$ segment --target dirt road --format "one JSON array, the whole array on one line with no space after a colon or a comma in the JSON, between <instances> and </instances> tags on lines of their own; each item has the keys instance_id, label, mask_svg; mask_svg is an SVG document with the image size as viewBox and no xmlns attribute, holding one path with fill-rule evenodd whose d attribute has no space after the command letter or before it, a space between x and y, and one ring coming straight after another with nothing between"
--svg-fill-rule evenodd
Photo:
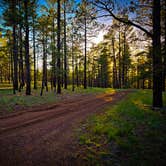
<instances>
[{"instance_id":1,"label":"dirt road","mask_svg":"<svg viewBox=\"0 0 166 166\"><path fill-rule=\"evenodd\" d=\"M36 166L77 165L82 165L77 158L77 153L76 146L78 143L75 137L74 133L74 129L79 128L80 122L86 119L90 115L94 113L98 113L102 112L103 108L111 104L114 104L125 97L128 91L123 91L112 94L108 94L96 95L89 94L77 97L60 102L57 104L40 106L17 114L12 114L8 116L4 117L0 117L0 166L30 166L34 165Z\"/></svg>"}]
</instances>

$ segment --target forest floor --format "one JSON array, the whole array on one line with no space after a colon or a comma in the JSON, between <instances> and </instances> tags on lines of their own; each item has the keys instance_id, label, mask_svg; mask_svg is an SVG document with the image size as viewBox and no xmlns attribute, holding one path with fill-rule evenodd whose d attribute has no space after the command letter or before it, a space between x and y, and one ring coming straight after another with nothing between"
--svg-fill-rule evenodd
<instances>
[{"instance_id":1,"label":"forest floor","mask_svg":"<svg viewBox=\"0 0 166 166\"><path fill-rule=\"evenodd\" d=\"M78 134L80 142L80 158L86 160L87 165L114 166L134 166L166 166L166 108L166 93L163 92L163 99L164 107L159 110L153 110L151 106L152 104L152 90L137 90L132 93L129 93L123 100L119 101L116 105L112 105L105 109L104 113L99 115L97 114L92 116L82 123L81 128Z\"/></svg>"},{"instance_id":2,"label":"forest floor","mask_svg":"<svg viewBox=\"0 0 166 166\"><path fill-rule=\"evenodd\" d=\"M79 140L76 134L81 122L85 121L89 116L96 113L99 114L103 113L103 110L108 106L114 105L125 97L132 90L126 90L124 91L113 91L109 93L92 94L88 93L78 95L74 95L64 99L54 104L46 104L34 107L30 107L24 111L20 111L5 115L0 115L0 146L1 144L0 153L0 165L5 166L20 166L29 166L33 165L38 166L47 165L51 166L70 165L83 165L83 160L80 159L80 154L78 153L79 149Z\"/></svg>"},{"instance_id":3,"label":"forest floor","mask_svg":"<svg viewBox=\"0 0 166 166\"><path fill-rule=\"evenodd\" d=\"M56 92L50 90L50 86L48 92L44 91L43 95L41 97L40 94L40 88L39 88L36 90L32 89L32 92L30 96L25 95L25 90L24 88L21 92L17 92L14 96L13 93L13 92L11 88L4 88L0 87L0 116L11 113L21 111L21 112L26 109L30 109L35 106L37 106L41 107L41 105L48 105L57 103L60 101L68 99L75 98L88 94L92 94L109 93L115 91L114 89L110 88L90 88L84 89L81 87L75 87L75 91L74 92L71 90L71 86L68 86L68 90L62 89L62 94L59 95L55 93Z\"/></svg>"}]
</instances>

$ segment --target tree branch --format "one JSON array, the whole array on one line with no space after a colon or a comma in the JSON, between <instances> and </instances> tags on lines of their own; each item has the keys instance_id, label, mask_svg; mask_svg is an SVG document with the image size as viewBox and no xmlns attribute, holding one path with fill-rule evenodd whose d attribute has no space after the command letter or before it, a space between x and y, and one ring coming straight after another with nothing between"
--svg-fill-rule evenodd
<instances>
[{"instance_id":1,"label":"tree branch","mask_svg":"<svg viewBox=\"0 0 166 166\"><path fill-rule=\"evenodd\" d=\"M152 33L151 33L147 30L139 25L129 20L125 20L122 18L120 18L116 16L110 11L107 11L110 13L110 17L111 16L115 19L125 24L134 26L135 27L141 30L147 34L148 36L152 38L153 34L152 36Z\"/></svg>"},{"instance_id":2,"label":"tree branch","mask_svg":"<svg viewBox=\"0 0 166 166\"><path fill-rule=\"evenodd\" d=\"M112 8L111 9L109 8L107 3L105 3L102 1L98 0L98 3L96 3L92 1L92 5L93 4L98 8L100 8L108 12L110 15L112 17L116 20L125 24L133 26L139 29L144 32L150 37L152 38L153 34L146 29L135 23L130 20L126 20L122 18L117 17L114 13L113 15ZM109 16L107 15L103 15L103 17L105 16ZM98 4L100 3L101 5ZM102 17L101 15L100 17Z\"/></svg>"}]
</instances>

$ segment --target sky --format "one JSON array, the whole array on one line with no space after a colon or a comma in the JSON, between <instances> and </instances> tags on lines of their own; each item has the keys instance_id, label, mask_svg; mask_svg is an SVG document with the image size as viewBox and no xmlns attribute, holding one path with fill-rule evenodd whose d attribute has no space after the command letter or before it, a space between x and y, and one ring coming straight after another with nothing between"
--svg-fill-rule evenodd
<instances>
[{"instance_id":1,"label":"sky","mask_svg":"<svg viewBox=\"0 0 166 166\"><path fill-rule=\"evenodd\" d=\"M93 41L94 43L98 43L103 39L103 35L106 33L104 31L100 31L96 38L95 37ZM100 18L98 21L102 23L105 23L106 25L110 25L112 21L111 22L112 18L110 17L106 17L108 18ZM130 0L115 0L117 4L125 6L123 5L125 5L130 2L128 1ZM46 0L38 0L38 4L41 5L46 5L47 4ZM0 16L2 12L2 7L0 5ZM0 23L1 25L3 21L1 17L0 18ZM75 2L79 3L81 0L75 0Z\"/></svg>"}]
</instances>

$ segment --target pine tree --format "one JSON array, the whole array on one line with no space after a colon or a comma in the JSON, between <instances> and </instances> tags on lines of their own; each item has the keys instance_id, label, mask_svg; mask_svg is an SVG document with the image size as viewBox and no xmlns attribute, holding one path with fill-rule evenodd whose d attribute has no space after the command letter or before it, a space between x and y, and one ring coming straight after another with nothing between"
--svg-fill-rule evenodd
<instances>
[{"instance_id":1,"label":"pine tree","mask_svg":"<svg viewBox=\"0 0 166 166\"><path fill-rule=\"evenodd\" d=\"M30 0L24 0L25 14L25 57L26 73L26 95L31 95L31 82L30 67L30 62L29 47L29 15L28 6L30 2L28 1Z\"/></svg>"},{"instance_id":2,"label":"pine tree","mask_svg":"<svg viewBox=\"0 0 166 166\"><path fill-rule=\"evenodd\" d=\"M57 93L60 94L61 92L61 43L60 45L61 39L61 24L60 26L61 20L61 7L60 0L57 0Z\"/></svg>"}]
</instances>

